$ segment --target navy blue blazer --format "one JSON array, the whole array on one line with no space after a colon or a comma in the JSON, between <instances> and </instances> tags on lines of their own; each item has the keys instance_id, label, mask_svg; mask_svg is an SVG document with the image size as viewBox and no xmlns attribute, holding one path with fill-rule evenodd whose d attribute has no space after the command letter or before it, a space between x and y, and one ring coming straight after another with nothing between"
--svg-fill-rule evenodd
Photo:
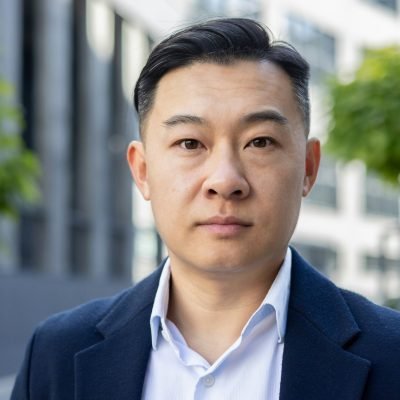
<instances>
[{"instance_id":1,"label":"navy blue blazer","mask_svg":"<svg viewBox=\"0 0 400 400\"><path fill-rule=\"evenodd\" d=\"M293 251L292 281L283 359L280 400L400 400L400 313L375 305L359 295L338 288L304 261L297 253ZM73 310L53 316L37 328L29 344L24 362L17 378L11 400L140 400L151 347L151 340L149 320L161 270L160 268L150 276L135 286L112 298L96 300ZM253 399L250 392L248 399Z\"/></svg>"}]
</instances>

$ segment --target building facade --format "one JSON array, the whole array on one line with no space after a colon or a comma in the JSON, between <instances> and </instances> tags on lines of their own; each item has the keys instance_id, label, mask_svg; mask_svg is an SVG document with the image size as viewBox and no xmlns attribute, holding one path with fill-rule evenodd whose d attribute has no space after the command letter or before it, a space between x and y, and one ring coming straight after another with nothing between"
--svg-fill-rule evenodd
<instances>
[{"instance_id":1,"label":"building facade","mask_svg":"<svg viewBox=\"0 0 400 400\"><path fill-rule=\"evenodd\" d=\"M26 125L21 134L28 148L37 153L41 166L40 186L41 200L37 205L21 208L20 219L15 221L0 217L0 398L6 398L12 377L21 363L26 344L36 325L49 315L98 297L111 295L131 285L135 227L132 223L133 207L132 181L125 159L127 144L138 135L136 120L131 104L133 82L152 44L151 34L142 26L139 18L128 19L104 2L88 0L0 0L0 78L12 83L16 90L15 103L21 105Z\"/></svg>"},{"instance_id":2,"label":"building facade","mask_svg":"<svg viewBox=\"0 0 400 400\"><path fill-rule=\"evenodd\" d=\"M28 147L38 155L42 171L40 181L42 199L38 206L22 209L21 220L17 224L2 220L3 237L8 241L8 251L1 254L0 271L11 273L21 270L42 272L48 274L82 276L97 279L115 278L130 279L133 249L132 204L132 189L130 176L125 160L126 145L137 135L137 127L131 105L131 80L126 81L127 71L137 69L151 45L150 35L135 21L127 21L106 4L98 1L70 0L58 0L12 1L2 0L1 27L2 26L0 65L1 76L15 84L17 95L16 101L22 104L26 126L23 136Z\"/></svg>"}]
</instances>

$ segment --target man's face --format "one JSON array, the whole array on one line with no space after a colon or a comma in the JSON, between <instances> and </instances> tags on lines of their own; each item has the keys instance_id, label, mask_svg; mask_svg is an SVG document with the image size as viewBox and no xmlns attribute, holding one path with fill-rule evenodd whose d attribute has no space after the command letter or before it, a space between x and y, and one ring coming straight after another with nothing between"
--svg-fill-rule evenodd
<instances>
[{"instance_id":1,"label":"man's face","mask_svg":"<svg viewBox=\"0 0 400 400\"><path fill-rule=\"evenodd\" d=\"M289 77L278 67L268 62L239 61L231 65L219 65L208 63L198 63L171 71L159 81L153 106L144 123L144 146L137 142L132 143L128 151L128 158L135 180L145 199L150 200L158 230L168 249L172 265L216 272L245 271L251 268L269 268L278 267L283 258L297 221L302 196L308 193L316 177L319 159L319 143L315 140L307 141L301 114L294 96Z\"/></svg>"}]
</instances>

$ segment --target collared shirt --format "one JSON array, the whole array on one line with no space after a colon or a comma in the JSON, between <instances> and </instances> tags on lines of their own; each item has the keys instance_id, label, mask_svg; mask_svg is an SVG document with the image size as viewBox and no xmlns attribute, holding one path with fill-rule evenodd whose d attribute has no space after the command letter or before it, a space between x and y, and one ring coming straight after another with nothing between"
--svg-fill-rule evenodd
<instances>
[{"instance_id":1,"label":"collared shirt","mask_svg":"<svg viewBox=\"0 0 400 400\"><path fill-rule=\"evenodd\" d=\"M291 251L289 247L284 261L272 285L263 301L247 322L237 340L211 365L199 354L189 347L179 330L167 317L169 295L170 265L168 259L163 269L150 320L152 343L152 349L146 373L142 399L147 400L188 400L259 399L278 400L279 396L288 304L290 289L291 259Z\"/></svg>"}]
</instances>

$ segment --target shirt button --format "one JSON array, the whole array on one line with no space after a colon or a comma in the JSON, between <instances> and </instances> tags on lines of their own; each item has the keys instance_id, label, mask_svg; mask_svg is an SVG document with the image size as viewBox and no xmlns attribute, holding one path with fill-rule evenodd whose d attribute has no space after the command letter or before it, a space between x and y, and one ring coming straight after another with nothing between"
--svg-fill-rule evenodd
<instances>
[{"instance_id":1,"label":"shirt button","mask_svg":"<svg viewBox=\"0 0 400 400\"><path fill-rule=\"evenodd\" d=\"M214 382L215 384L215 379L213 375L209 374L211 375L206 375L203 379L204 385L205 387L209 387L213 386Z\"/></svg>"}]
</instances>

